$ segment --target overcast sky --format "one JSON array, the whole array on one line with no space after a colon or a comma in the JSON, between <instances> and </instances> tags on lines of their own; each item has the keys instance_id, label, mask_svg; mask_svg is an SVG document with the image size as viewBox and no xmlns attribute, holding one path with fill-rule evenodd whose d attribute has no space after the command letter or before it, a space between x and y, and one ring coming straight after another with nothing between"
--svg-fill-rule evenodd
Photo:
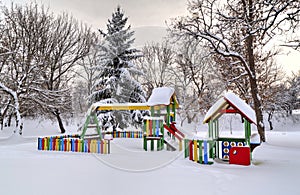
<instances>
[{"instance_id":1,"label":"overcast sky","mask_svg":"<svg viewBox=\"0 0 300 195\"><path fill-rule=\"evenodd\" d=\"M43 4L55 13L60 13L64 11L69 13L79 20L90 25L95 29L101 29L106 30L106 26L107 20L111 18L111 15L119 4L124 11L126 15L129 19L128 23L134 28L145 26L165 26L165 22L174 17L185 15L187 14L187 4L188 0L2 0L3 4L9 5L11 1L18 3L23 3L32 1L36 1L38 3ZM291 70L295 71L300 70L300 64L299 60L300 52L285 48L286 51L284 55L277 56L277 61L282 65L284 69L290 72Z\"/></svg>"},{"instance_id":2,"label":"overcast sky","mask_svg":"<svg viewBox=\"0 0 300 195\"><path fill-rule=\"evenodd\" d=\"M165 21L180 15L184 15L186 12L186 8L187 0L36 0L36 2L41 3L49 7L51 11L58 13L65 11L71 14L76 18L88 24L93 26L93 28L105 28L107 21L111 16L112 12L116 9L117 5L121 6L125 13L125 15L129 17L128 23L134 28L144 26L165 26ZM28 2L31 0L13 0L15 2ZM12 1L12 0L3 0L7 2Z\"/></svg>"}]
</instances>

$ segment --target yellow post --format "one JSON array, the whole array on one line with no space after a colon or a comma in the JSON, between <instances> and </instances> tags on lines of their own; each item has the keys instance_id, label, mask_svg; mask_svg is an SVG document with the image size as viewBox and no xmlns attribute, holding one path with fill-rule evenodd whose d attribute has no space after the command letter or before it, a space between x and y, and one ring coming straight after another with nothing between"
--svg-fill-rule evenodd
<instances>
[{"instance_id":1,"label":"yellow post","mask_svg":"<svg viewBox=\"0 0 300 195\"><path fill-rule=\"evenodd\" d=\"M182 151L182 140L180 140L179 143L179 151Z\"/></svg>"},{"instance_id":2,"label":"yellow post","mask_svg":"<svg viewBox=\"0 0 300 195\"><path fill-rule=\"evenodd\" d=\"M59 140L57 139L55 139L55 150L58 151L59 149Z\"/></svg>"},{"instance_id":3,"label":"yellow post","mask_svg":"<svg viewBox=\"0 0 300 195\"><path fill-rule=\"evenodd\" d=\"M194 149L194 161L197 162L198 160L198 156L197 147L198 149L197 144L197 140L195 140L193 141Z\"/></svg>"},{"instance_id":4,"label":"yellow post","mask_svg":"<svg viewBox=\"0 0 300 195\"><path fill-rule=\"evenodd\" d=\"M97 147L96 143L97 141L96 140L92 140L91 144L92 146L92 152L95 153L97 152L96 147Z\"/></svg>"},{"instance_id":5,"label":"yellow post","mask_svg":"<svg viewBox=\"0 0 300 195\"><path fill-rule=\"evenodd\" d=\"M82 152L81 151L82 146L81 145L82 143L80 139L78 141L78 152Z\"/></svg>"},{"instance_id":6,"label":"yellow post","mask_svg":"<svg viewBox=\"0 0 300 195\"><path fill-rule=\"evenodd\" d=\"M48 150L47 138L44 138L44 150Z\"/></svg>"},{"instance_id":7,"label":"yellow post","mask_svg":"<svg viewBox=\"0 0 300 195\"><path fill-rule=\"evenodd\" d=\"M148 138L149 134L149 120L147 118L146 123L146 135Z\"/></svg>"},{"instance_id":8,"label":"yellow post","mask_svg":"<svg viewBox=\"0 0 300 195\"><path fill-rule=\"evenodd\" d=\"M94 153L94 140L91 140L90 143L90 153Z\"/></svg>"},{"instance_id":9,"label":"yellow post","mask_svg":"<svg viewBox=\"0 0 300 195\"><path fill-rule=\"evenodd\" d=\"M65 148L66 146L66 151L70 151L70 140L68 139L66 139L66 144Z\"/></svg>"}]
</instances>

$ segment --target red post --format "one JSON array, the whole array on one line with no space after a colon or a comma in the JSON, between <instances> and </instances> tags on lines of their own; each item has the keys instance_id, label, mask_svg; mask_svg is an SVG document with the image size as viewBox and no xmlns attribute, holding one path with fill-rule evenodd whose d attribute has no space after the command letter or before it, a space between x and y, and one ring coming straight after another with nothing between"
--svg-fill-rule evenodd
<instances>
[{"instance_id":1,"label":"red post","mask_svg":"<svg viewBox=\"0 0 300 195\"><path fill-rule=\"evenodd\" d=\"M67 139L64 139L63 144L64 142L64 151L67 151Z\"/></svg>"},{"instance_id":2,"label":"red post","mask_svg":"<svg viewBox=\"0 0 300 195\"><path fill-rule=\"evenodd\" d=\"M78 152L78 139L76 139L75 142L75 152Z\"/></svg>"},{"instance_id":3,"label":"red post","mask_svg":"<svg viewBox=\"0 0 300 195\"><path fill-rule=\"evenodd\" d=\"M91 151L91 140L88 140L88 151L86 152L90 153Z\"/></svg>"},{"instance_id":4,"label":"red post","mask_svg":"<svg viewBox=\"0 0 300 195\"><path fill-rule=\"evenodd\" d=\"M149 120L149 135L152 136L153 136L152 127L152 120Z\"/></svg>"},{"instance_id":5,"label":"red post","mask_svg":"<svg viewBox=\"0 0 300 195\"><path fill-rule=\"evenodd\" d=\"M192 160L193 162L193 142L191 139L189 142L189 160Z\"/></svg>"},{"instance_id":6,"label":"red post","mask_svg":"<svg viewBox=\"0 0 300 195\"><path fill-rule=\"evenodd\" d=\"M42 150L45 150L45 138L42 138Z\"/></svg>"}]
</instances>

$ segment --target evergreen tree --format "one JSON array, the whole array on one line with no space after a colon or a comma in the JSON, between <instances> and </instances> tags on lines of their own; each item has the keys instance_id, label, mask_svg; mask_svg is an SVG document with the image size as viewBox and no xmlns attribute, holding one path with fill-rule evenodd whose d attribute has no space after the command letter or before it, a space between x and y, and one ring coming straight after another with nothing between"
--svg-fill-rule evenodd
<instances>
[{"instance_id":1,"label":"evergreen tree","mask_svg":"<svg viewBox=\"0 0 300 195\"><path fill-rule=\"evenodd\" d=\"M111 20L108 20L107 28L107 32L99 30L103 38L102 43L98 45L99 53L98 63L96 69L100 72L94 87L94 92L92 95L92 101L99 101L103 103L124 103L131 102L129 103L145 102L145 94L140 83L133 78L134 75L141 74L137 69L133 61L141 56L140 52L136 49L130 48L134 42L133 36L135 32L131 30L130 24L127 28L126 25L128 18L124 16L124 13L118 5L116 10L112 15ZM118 127L122 129L128 126L128 124L136 124L133 122L141 122L141 112L137 111L130 112L128 111L113 111L108 113L99 115L100 122L104 128L112 125L114 128Z\"/></svg>"}]
</instances>

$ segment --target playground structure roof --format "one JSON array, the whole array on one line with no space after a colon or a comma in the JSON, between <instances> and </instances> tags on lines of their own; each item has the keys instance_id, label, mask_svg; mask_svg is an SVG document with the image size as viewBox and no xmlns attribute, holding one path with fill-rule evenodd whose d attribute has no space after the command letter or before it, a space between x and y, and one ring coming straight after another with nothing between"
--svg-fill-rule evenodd
<instances>
[{"instance_id":1,"label":"playground structure roof","mask_svg":"<svg viewBox=\"0 0 300 195\"><path fill-rule=\"evenodd\" d=\"M209 109L204 118L203 123L207 123L212 120L219 118L220 116L224 114L224 112L223 111L231 107L238 113L240 114L250 122L256 124L256 115L254 110L244 101L238 97L238 96L231 92L228 92L221 98Z\"/></svg>"},{"instance_id":2,"label":"playground structure roof","mask_svg":"<svg viewBox=\"0 0 300 195\"><path fill-rule=\"evenodd\" d=\"M173 100L176 105L176 107L177 109L179 105L175 94L175 90L173 88L167 87L160 87L158 88L154 88L151 95L148 100L147 103L148 106L155 106L162 105L166 106L171 104Z\"/></svg>"},{"instance_id":3,"label":"playground structure roof","mask_svg":"<svg viewBox=\"0 0 300 195\"><path fill-rule=\"evenodd\" d=\"M99 102L94 103L91 107L90 109L93 110L149 110L151 106L165 106L170 105L174 100L177 109L179 107L178 102L173 88L167 87L159 87L161 88L156 88L153 90L151 95L149 99L146 103L125 103L107 104Z\"/></svg>"}]
</instances>

